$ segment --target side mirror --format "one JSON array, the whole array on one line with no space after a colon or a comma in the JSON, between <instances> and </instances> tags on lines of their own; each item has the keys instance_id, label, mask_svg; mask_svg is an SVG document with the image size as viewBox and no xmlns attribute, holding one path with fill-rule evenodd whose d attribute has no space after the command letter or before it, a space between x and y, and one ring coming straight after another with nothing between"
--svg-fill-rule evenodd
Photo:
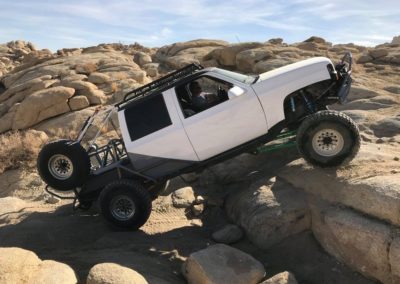
<instances>
[{"instance_id":1,"label":"side mirror","mask_svg":"<svg viewBox=\"0 0 400 284\"><path fill-rule=\"evenodd\" d=\"M228 98L231 99L238 97L244 94L245 92L246 91L241 88L237 86L235 86L233 87L232 88L228 90Z\"/></svg>"}]
</instances>

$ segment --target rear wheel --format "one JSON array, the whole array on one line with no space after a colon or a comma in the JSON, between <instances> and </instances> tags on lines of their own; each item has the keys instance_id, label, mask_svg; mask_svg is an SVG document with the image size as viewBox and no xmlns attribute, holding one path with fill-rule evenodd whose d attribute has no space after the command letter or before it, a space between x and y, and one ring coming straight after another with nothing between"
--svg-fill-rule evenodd
<instances>
[{"instance_id":1,"label":"rear wheel","mask_svg":"<svg viewBox=\"0 0 400 284\"><path fill-rule=\"evenodd\" d=\"M99 203L101 212L105 219L113 225L122 228L136 230L146 223L150 215L152 208L152 202L151 197L145 187L140 182L124 179L116 180L108 184L102 191L99 197Z\"/></svg>"},{"instance_id":2,"label":"rear wheel","mask_svg":"<svg viewBox=\"0 0 400 284\"><path fill-rule=\"evenodd\" d=\"M353 159L359 151L360 145L360 136L358 128L352 119L345 114L335 111L326 110L318 112L307 117L300 126L297 133L297 143L300 154L311 164L322 167L335 167L347 163Z\"/></svg>"},{"instance_id":3,"label":"rear wheel","mask_svg":"<svg viewBox=\"0 0 400 284\"><path fill-rule=\"evenodd\" d=\"M90 161L87 153L83 147L78 143L68 140L56 140L58 141L51 142L45 145L41 150L38 156L37 164L37 168L40 176L48 185L57 190L66 191L82 186L89 176L90 170Z\"/></svg>"}]
</instances>

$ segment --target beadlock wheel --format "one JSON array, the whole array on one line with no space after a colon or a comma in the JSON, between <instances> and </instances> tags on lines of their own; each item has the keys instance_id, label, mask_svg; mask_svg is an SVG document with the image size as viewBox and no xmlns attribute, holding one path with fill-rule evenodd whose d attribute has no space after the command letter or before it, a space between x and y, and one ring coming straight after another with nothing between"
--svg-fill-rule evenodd
<instances>
[{"instance_id":1,"label":"beadlock wheel","mask_svg":"<svg viewBox=\"0 0 400 284\"><path fill-rule=\"evenodd\" d=\"M131 197L125 196L116 196L111 200L110 207L111 214L112 214L114 218L120 221L124 221L128 220L133 217L134 213L135 215L136 207L134 202Z\"/></svg>"},{"instance_id":2,"label":"beadlock wheel","mask_svg":"<svg viewBox=\"0 0 400 284\"><path fill-rule=\"evenodd\" d=\"M146 223L146 222L150 216L152 205L151 197L148 191L140 181L127 179L121 179L112 181L104 187L99 196L98 200L100 209L103 216L110 224L119 229L127 229L136 230Z\"/></svg>"},{"instance_id":3,"label":"beadlock wheel","mask_svg":"<svg viewBox=\"0 0 400 284\"><path fill-rule=\"evenodd\" d=\"M347 163L355 157L359 150L361 142L359 131L357 126L351 118L343 113L336 111L324 110L310 115L304 119L297 131L296 141L299 152L305 160L313 165L321 167L336 167Z\"/></svg>"},{"instance_id":4,"label":"beadlock wheel","mask_svg":"<svg viewBox=\"0 0 400 284\"><path fill-rule=\"evenodd\" d=\"M324 129L317 132L314 136L312 140L312 144L314 151L318 154L322 156L329 157L334 156L341 152L344 146L344 139L340 132L333 129Z\"/></svg>"},{"instance_id":5,"label":"beadlock wheel","mask_svg":"<svg viewBox=\"0 0 400 284\"><path fill-rule=\"evenodd\" d=\"M64 180L70 178L73 172L74 167L73 166L72 162L68 157L64 155L58 154L59 155L55 155L50 158L48 164L49 170L53 177L54 177L60 180Z\"/></svg>"}]
</instances>

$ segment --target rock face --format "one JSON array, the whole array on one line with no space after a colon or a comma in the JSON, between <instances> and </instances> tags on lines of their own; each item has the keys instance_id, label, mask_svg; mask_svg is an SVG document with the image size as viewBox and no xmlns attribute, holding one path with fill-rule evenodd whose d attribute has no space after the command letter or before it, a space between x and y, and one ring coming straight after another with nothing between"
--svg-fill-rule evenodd
<instances>
[{"instance_id":1,"label":"rock face","mask_svg":"<svg viewBox=\"0 0 400 284\"><path fill-rule=\"evenodd\" d=\"M229 217L240 225L245 231L248 238L259 247L266 248L278 242L291 235L301 232L310 228L310 214L306 204L306 199L304 193L290 186L289 184L279 181L261 179L251 184L247 190L240 191L229 196L226 202L226 211Z\"/></svg>"},{"instance_id":2,"label":"rock face","mask_svg":"<svg viewBox=\"0 0 400 284\"><path fill-rule=\"evenodd\" d=\"M61 87L54 87L36 92L31 95L19 105L14 117L13 129L24 129L36 124L50 117L53 117L70 111L68 104L68 99L73 96L75 91L73 88Z\"/></svg>"},{"instance_id":3,"label":"rock face","mask_svg":"<svg viewBox=\"0 0 400 284\"><path fill-rule=\"evenodd\" d=\"M387 221L395 225L400 225L400 217L396 212L400 207L399 201L400 199L400 178L397 174L388 178L380 176L366 178L362 180L339 179L336 177L321 169L316 169L309 171L306 167L293 165L293 167L289 168L285 171L280 172L279 175L292 183L303 188L308 192L330 202L342 204L374 217ZM301 174L294 175L292 171L295 170L300 170ZM307 186L303 184L306 180ZM319 175L318 179L314 178Z\"/></svg>"},{"instance_id":4,"label":"rock face","mask_svg":"<svg viewBox=\"0 0 400 284\"><path fill-rule=\"evenodd\" d=\"M148 283L144 277L135 271L126 267L117 264L111 263L101 263L103 264L98 264L91 268L88 275L86 283L89 284L146 284Z\"/></svg>"},{"instance_id":5,"label":"rock face","mask_svg":"<svg viewBox=\"0 0 400 284\"><path fill-rule=\"evenodd\" d=\"M140 66L133 61L131 53L135 52L136 47L126 46L123 54L121 48L117 46L100 46L95 48L79 49L72 51L62 51L50 56L42 56L43 52L35 54L32 50L32 58L16 67L0 78L0 133L12 129L23 129L36 125L42 121L66 113L86 108L90 106L114 102L124 93L150 81L145 71L141 70ZM141 62L151 63L145 53ZM27 111L28 107L34 108L30 115ZM13 52L8 47L7 52Z\"/></svg>"},{"instance_id":6,"label":"rock face","mask_svg":"<svg viewBox=\"0 0 400 284\"><path fill-rule=\"evenodd\" d=\"M27 206L26 202L18 198L12 197L3 197L5 198L0 198L0 216L13 212L15 212L19 211Z\"/></svg>"},{"instance_id":7,"label":"rock face","mask_svg":"<svg viewBox=\"0 0 400 284\"><path fill-rule=\"evenodd\" d=\"M397 36L393 37L393 38L391 43L394 44L400 44L400 36Z\"/></svg>"},{"instance_id":8,"label":"rock face","mask_svg":"<svg viewBox=\"0 0 400 284\"><path fill-rule=\"evenodd\" d=\"M221 244L217 244L200 251L191 254L183 265L182 269L185 277L190 284L202 283L206 284L239 283L237 284L248 283L258 283L264 277L265 273L264 267L259 262L249 255L237 249Z\"/></svg>"},{"instance_id":9,"label":"rock face","mask_svg":"<svg viewBox=\"0 0 400 284\"><path fill-rule=\"evenodd\" d=\"M364 217L354 212L333 207L323 207L319 204L313 204L312 210L313 218L312 226L314 234L320 243L327 251L338 259L366 275L373 277L384 283L396 283L400 281L398 271L392 272L392 267L398 269L399 265L397 256L390 258L389 255L393 256L396 252L396 244L392 247L393 238L391 229L383 223L364 218Z\"/></svg>"},{"instance_id":10,"label":"rock face","mask_svg":"<svg viewBox=\"0 0 400 284\"><path fill-rule=\"evenodd\" d=\"M41 283L46 284L58 283L63 284L76 284L78 281L73 270L68 266L62 263L48 260L42 261L37 257L37 255L30 251L18 248L0 248L0 283L15 283L28 284L32 283L37 284Z\"/></svg>"}]
</instances>

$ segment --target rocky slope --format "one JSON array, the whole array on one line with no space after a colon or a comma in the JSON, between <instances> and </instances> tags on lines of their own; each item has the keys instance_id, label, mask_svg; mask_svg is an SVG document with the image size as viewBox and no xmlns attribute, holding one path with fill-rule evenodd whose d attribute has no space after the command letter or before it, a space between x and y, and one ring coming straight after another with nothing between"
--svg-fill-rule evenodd
<instances>
[{"instance_id":1,"label":"rocky slope","mask_svg":"<svg viewBox=\"0 0 400 284\"><path fill-rule=\"evenodd\" d=\"M6 251L11 255L29 255L33 268L20 276L28 279L50 279L46 271L50 269L64 269L67 283L81 282L96 283L124 275L141 283L183 283L185 278L191 283L222 277L207 264L209 255L224 255L225 247L211 247L206 252L200 251L213 242L236 243L245 232L246 238L233 246L254 256L262 265L252 259L248 283L295 283L292 275L287 273L275 282L266 279L283 270L291 270L302 283L372 283L368 279L397 284L400 280L399 239L400 151L400 44L396 38L390 43L368 48L351 44L333 45L321 38L313 37L305 41L289 45L276 38L263 43L256 42L233 44L217 40L197 40L151 49L139 45L103 44L95 47L60 50L54 54L47 50L36 50L32 44L18 41L0 45L0 149L0 198L0 246L11 247L15 246L33 250L41 259L53 259L71 265L78 277L65 265L40 260L36 255L23 251ZM351 164L343 168L323 170L310 167L299 157L295 149L254 156L245 154L197 174L184 177L195 191L188 193L187 184L178 179L173 181L170 190L181 189L174 195L167 195L155 201L152 216L141 232L114 232L104 225L95 208L87 213L71 213L67 202L55 200L43 192L43 184L34 169L35 156L43 143L50 139L73 136L80 127L83 120L94 111L95 107L120 101L125 92L142 85L168 72L192 62L253 74L264 72L305 58L323 55L337 62L345 51L351 51L356 61L353 74L354 80L348 104L333 107L344 111L356 121L362 133L361 152ZM223 276L237 278L228 261L221 258L220 269L227 272ZM1 267L17 267L21 264L8 262L0 257ZM228 221L239 226L223 227ZM181 273L181 264L186 260L185 269Z\"/></svg>"}]
</instances>

